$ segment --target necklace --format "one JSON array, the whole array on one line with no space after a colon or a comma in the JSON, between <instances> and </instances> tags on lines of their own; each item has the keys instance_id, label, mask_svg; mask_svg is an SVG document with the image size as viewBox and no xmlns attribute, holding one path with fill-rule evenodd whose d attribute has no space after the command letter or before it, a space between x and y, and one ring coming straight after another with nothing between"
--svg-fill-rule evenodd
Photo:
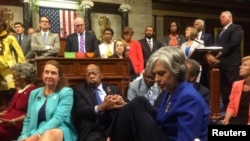
<instances>
[{"instance_id":1,"label":"necklace","mask_svg":"<svg viewBox=\"0 0 250 141\"><path fill-rule=\"evenodd\" d=\"M165 112L169 112L168 111L171 105L170 98L171 98L171 94L168 94L167 103L166 107Z\"/></svg>"}]
</instances>

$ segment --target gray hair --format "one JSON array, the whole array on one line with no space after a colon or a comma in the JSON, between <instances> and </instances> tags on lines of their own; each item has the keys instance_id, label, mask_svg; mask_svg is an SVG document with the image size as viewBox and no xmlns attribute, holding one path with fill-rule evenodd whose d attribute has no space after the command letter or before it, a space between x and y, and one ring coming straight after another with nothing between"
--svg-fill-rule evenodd
<instances>
[{"instance_id":1,"label":"gray hair","mask_svg":"<svg viewBox=\"0 0 250 141\"><path fill-rule=\"evenodd\" d=\"M180 49L175 47L168 47L164 46L166 47L162 47L152 54L149 59L147 63L150 70L152 71L153 68L155 63L158 61L161 61L165 66L165 67L169 69L177 79L179 82L185 80L186 80L186 67L185 63L186 59L184 52Z\"/></svg>"},{"instance_id":2,"label":"gray hair","mask_svg":"<svg viewBox=\"0 0 250 141\"><path fill-rule=\"evenodd\" d=\"M31 83L33 83L35 81L36 75L36 68L34 67L35 66L29 63L18 63L14 65L10 68L12 72L13 71L16 71L20 76L20 78L23 78L26 82Z\"/></svg>"},{"instance_id":3,"label":"gray hair","mask_svg":"<svg viewBox=\"0 0 250 141\"><path fill-rule=\"evenodd\" d=\"M224 13L228 15L231 19L233 22L233 16L231 12L229 11L222 11L221 14Z\"/></svg>"},{"instance_id":4,"label":"gray hair","mask_svg":"<svg viewBox=\"0 0 250 141\"><path fill-rule=\"evenodd\" d=\"M201 25L203 29L205 25L205 24L204 20L200 19L196 19L195 21L199 22Z\"/></svg>"}]
</instances>

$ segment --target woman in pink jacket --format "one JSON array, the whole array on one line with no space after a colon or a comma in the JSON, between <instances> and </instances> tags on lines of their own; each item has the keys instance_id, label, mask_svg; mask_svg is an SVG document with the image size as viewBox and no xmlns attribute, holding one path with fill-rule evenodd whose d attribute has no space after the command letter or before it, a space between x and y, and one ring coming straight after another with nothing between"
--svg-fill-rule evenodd
<instances>
[{"instance_id":1,"label":"woman in pink jacket","mask_svg":"<svg viewBox=\"0 0 250 141\"><path fill-rule=\"evenodd\" d=\"M139 41L135 40L132 39L134 32L134 30L130 27L125 27L123 30L123 39L125 40L127 48L127 54L129 57L132 63L133 68L133 72L131 72L132 81L134 79L141 74L144 68L144 62L142 50L141 43L140 45Z\"/></svg>"},{"instance_id":2,"label":"woman in pink jacket","mask_svg":"<svg viewBox=\"0 0 250 141\"><path fill-rule=\"evenodd\" d=\"M233 85L229 99L230 99L230 101L227 107L225 116L223 120L221 121L223 125L232 124L239 124L243 125L250 124L250 99L250 56L247 56L242 59L242 63L240 67L239 73L242 78L242 80L233 82Z\"/></svg>"}]
</instances>

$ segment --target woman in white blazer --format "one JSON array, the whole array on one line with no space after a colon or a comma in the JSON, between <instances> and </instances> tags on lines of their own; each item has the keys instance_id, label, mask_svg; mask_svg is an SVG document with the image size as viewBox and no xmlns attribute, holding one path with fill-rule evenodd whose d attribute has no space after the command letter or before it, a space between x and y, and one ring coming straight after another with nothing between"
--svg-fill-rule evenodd
<instances>
[{"instance_id":1,"label":"woman in white blazer","mask_svg":"<svg viewBox=\"0 0 250 141\"><path fill-rule=\"evenodd\" d=\"M194 48L204 48L204 42L201 40L195 39L198 37L198 33L196 29L194 27L190 26L186 28L185 33L186 42L182 43L181 48L185 54L187 59L188 58L189 58L194 50L196 49Z\"/></svg>"}]
</instances>

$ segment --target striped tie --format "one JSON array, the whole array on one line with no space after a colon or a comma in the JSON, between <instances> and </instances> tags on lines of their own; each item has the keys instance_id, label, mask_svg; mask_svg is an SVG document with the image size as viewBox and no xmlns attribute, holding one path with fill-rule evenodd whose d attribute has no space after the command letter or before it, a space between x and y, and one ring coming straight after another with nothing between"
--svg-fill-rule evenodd
<instances>
[{"instance_id":1,"label":"striped tie","mask_svg":"<svg viewBox=\"0 0 250 141\"><path fill-rule=\"evenodd\" d=\"M84 49L85 44L84 39L84 35L82 33L80 36L80 47L79 52L84 53L85 52Z\"/></svg>"}]
</instances>

